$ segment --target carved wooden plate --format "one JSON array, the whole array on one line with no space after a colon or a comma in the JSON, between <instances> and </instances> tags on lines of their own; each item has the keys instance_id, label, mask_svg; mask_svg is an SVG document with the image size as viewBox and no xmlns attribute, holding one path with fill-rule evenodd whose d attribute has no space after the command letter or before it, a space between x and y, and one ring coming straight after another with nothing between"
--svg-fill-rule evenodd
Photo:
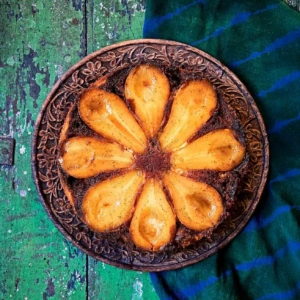
<instances>
[{"instance_id":1,"label":"carved wooden plate","mask_svg":"<svg viewBox=\"0 0 300 300\"><path fill-rule=\"evenodd\" d=\"M190 46L172 41L142 39L117 44L104 48L87 56L67 71L56 84L48 96L39 114L35 127L32 149L32 167L37 190L44 206L50 218L66 238L85 253L101 261L121 268L145 271L158 271L176 269L198 262L213 254L232 240L244 227L255 209L261 196L267 177L269 161L269 150L266 132L262 118L253 99L245 87L236 76L218 61L206 53ZM111 233L98 233L91 230L83 223L70 204L63 190L58 174L58 142L63 123L70 108L81 93L102 76L113 74L119 70L131 68L141 63L158 64L170 69L186 69L210 80L216 88L219 96L238 119L244 131L248 160L247 174L239 181L239 192L233 195L233 203L227 216L209 235L196 239L191 243L186 243L183 236L182 245L174 243L168 246L161 252L153 252L141 250L126 238L126 227Z\"/></svg>"}]
</instances>

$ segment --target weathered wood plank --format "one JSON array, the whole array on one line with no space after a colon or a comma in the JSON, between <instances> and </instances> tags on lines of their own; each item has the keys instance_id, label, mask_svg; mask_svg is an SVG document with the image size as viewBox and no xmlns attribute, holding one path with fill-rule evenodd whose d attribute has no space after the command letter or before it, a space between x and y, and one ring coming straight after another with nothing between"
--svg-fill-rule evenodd
<instances>
[{"instance_id":1,"label":"weathered wood plank","mask_svg":"<svg viewBox=\"0 0 300 300\"><path fill-rule=\"evenodd\" d=\"M93 52L107 45L126 40L142 38L142 32L145 9L145 0L105 0L103 1L87 0L87 44L88 53ZM89 257L88 260L88 299L103 299L107 300L112 299L135 299L158 299L148 274L144 273L119 269L97 261Z\"/></svg>"},{"instance_id":2,"label":"weathered wood plank","mask_svg":"<svg viewBox=\"0 0 300 300\"><path fill-rule=\"evenodd\" d=\"M142 38L142 31L145 13L145 0L87 0L87 42L88 46L87 49L89 54L107 45L109 45L126 40Z\"/></svg>"},{"instance_id":3,"label":"weathered wood plank","mask_svg":"<svg viewBox=\"0 0 300 300\"><path fill-rule=\"evenodd\" d=\"M51 1L43 0L31 1L27 0L21 1L0 1L0 20L1 25L0 40L0 135L14 137L16 142L15 147L15 162L13 167L1 166L0 171L0 234L1 238L0 249L1 254L0 259L0 299L65 299L85 299L86 285L86 257L63 238L48 218L42 206L35 190L31 174L30 161L30 146L34 123L38 112L53 83L72 65L80 59L85 53L84 8L84 1Z\"/></svg>"},{"instance_id":4,"label":"weathered wood plank","mask_svg":"<svg viewBox=\"0 0 300 300\"><path fill-rule=\"evenodd\" d=\"M125 300L138 300L143 299L150 300L159 299L156 293L149 277L149 274L140 272L118 269L114 267L97 261L90 258L89 260L88 291L88 299L91 300L95 299L104 300L120 299Z\"/></svg>"}]
</instances>

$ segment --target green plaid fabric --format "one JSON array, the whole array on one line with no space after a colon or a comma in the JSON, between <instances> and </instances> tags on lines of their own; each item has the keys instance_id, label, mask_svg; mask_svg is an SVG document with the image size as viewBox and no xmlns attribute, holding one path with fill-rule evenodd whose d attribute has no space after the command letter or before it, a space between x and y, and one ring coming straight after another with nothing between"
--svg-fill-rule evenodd
<instances>
[{"instance_id":1,"label":"green plaid fabric","mask_svg":"<svg viewBox=\"0 0 300 300\"><path fill-rule=\"evenodd\" d=\"M283 2L275 0L248 1L188 0L167 0L161 1L147 0L146 20L144 26L144 37L168 39L186 43L209 53L230 68L245 84L257 103L266 125L270 144L270 172L265 192L253 217L246 227L230 244L213 256L195 265L178 270L151 274L152 281L161 299L300 299L300 122L300 13L290 7Z\"/></svg>"}]
</instances>

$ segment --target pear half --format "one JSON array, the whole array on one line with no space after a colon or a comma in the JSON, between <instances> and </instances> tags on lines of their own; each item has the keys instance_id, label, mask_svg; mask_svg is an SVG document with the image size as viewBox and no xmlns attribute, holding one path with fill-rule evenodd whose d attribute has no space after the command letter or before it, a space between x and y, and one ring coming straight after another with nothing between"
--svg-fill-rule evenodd
<instances>
[{"instance_id":1,"label":"pear half","mask_svg":"<svg viewBox=\"0 0 300 300\"><path fill-rule=\"evenodd\" d=\"M199 80L190 81L180 87L175 96L168 122L163 131L159 139L161 147L165 151L171 151L181 147L190 138L196 133L198 129L208 121L214 112L217 105L217 94L211 83L207 79Z\"/></svg>"},{"instance_id":2,"label":"pear half","mask_svg":"<svg viewBox=\"0 0 300 300\"><path fill-rule=\"evenodd\" d=\"M80 99L78 107L80 116L82 119L91 129L107 138L111 139L138 153L142 153L146 150L147 142L146 137L143 131L121 98L114 94L101 89L93 88L83 93Z\"/></svg>"},{"instance_id":3,"label":"pear half","mask_svg":"<svg viewBox=\"0 0 300 300\"><path fill-rule=\"evenodd\" d=\"M170 193L176 214L182 224L184 224L187 228L198 231L206 230L212 227L218 223L223 212L223 208L222 199L218 191L211 186L201 182L197 182L191 179L182 176L170 171L170 172L164 174L163 181Z\"/></svg>"},{"instance_id":4,"label":"pear half","mask_svg":"<svg viewBox=\"0 0 300 300\"><path fill-rule=\"evenodd\" d=\"M229 129L220 129L211 132L201 137L185 147L173 153L171 157L171 163L174 169L191 170L196 170L205 169L221 171L227 171L231 170L240 164L244 158L246 150L244 146L234 137L233 132Z\"/></svg>"},{"instance_id":5,"label":"pear half","mask_svg":"<svg viewBox=\"0 0 300 300\"><path fill-rule=\"evenodd\" d=\"M131 218L136 197L137 194L144 181L144 174L138 171L132 171L126 174L96 184L89 188L84 197L82 206L82 210L86 223L93 229L101 232L113 230L119 227Z\"/></svg>"},{"instance_id":6,"label":"pear half","mask_svg":"<svg viewBox=\"0 0 300 300\"><path fill-rule=\"evenodd\" d=\"M131 103L134 111L138 117L141 125L148 137L153 137L158 131L161 125L164 113L165 106L168 100L170 92L170 85L167 78L163 72L154 66L147 65L143 64L133 69L129 74L126 80L125 87L125 96Z\"/></svg>"},{"instance_id":7,"label":"pear half","mask_svg":"<svg viewBox=\"0 0 300 300\"><path fill-rule=\"evenodd\" d=\"M146 250L151 250L156 251L160 250L170 242L175 234L176 224L175 216L158 181L154 179L149 179L146 183L139 198L133 218L130 227L130 233L133 241L137 246Z\"/></svg>"},{"instance_id":8,"label":"pear half","mask_svg":"<svg viewBox=\"0 0 300 300\"><path fill-rule=\"evenodd\" d=\"M132 165L134 161L133 154L130 152L121 148L118 144L104 142L92 137L76 137L66 140L62 145L60 151L60 157L58 160L66 173L76 178L88 178L96 175L101 172L115 170L128 167Z\"/></svg>"}]
</instances>

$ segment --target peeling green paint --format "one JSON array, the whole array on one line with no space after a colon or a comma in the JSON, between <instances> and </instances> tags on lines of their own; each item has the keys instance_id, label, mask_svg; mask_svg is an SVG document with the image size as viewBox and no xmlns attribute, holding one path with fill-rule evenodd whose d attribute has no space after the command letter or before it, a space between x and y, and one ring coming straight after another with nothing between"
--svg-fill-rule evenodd
<instances>
[{"instance_id":1,"label":"peeling green paint","mask_svg":"<svg viewBox=\"0 0 300 300\"><path fill-rule=\"evenodd\" d=\"M0 171L0 192L1 218L2 222L0 226L1 240L0 249L2 254L0 258L1 271L0 284L0 299L27 299L70 298L76 294L77 299L85 299L86 257L83 253L70 257L67 252L74 253L74 247L65 241L64 237L56 230L44 211L34 187L30 165L30 147L34 123L39 110L52 86L61 74L57 72L56 66L61 66L61 73L65 72L68 68L82 57L80 36L83 29L83 24L71 25L63 29L65 22L65 15L71 15L82 21L83 16L81 11L74 11L72 4L65 1L48 1L36 1L35 6L29 1L6 1L2 2L0 11L3 30L0 35L0 49L1 53L0 75L2 79L0 86L0 135L14 137L15 141L15 162L13 167L1 166ZM77 270L81 277L69 279L73 270ZM66 62L63 57L64 54L70 56L70 60ZM72 289L68 291L68 283L72 280ZM69 45L68 49L61 46L64 42Z\"/></svg>"},{"instance_id":2,"label":"peeling green paint","mask_svg":"<svg viewBox=\"0 0 300 300\"><path fill-rule=\"evenodd\" d=\"M145 10L145 0L131 0L123 1L119 0L109 1L95 1L87 0L87 14L88 16L87 21L88 35L87 39L88 43L88 53L93 52L107 45L122 41L142 38L142 32Z\"/></svg>"}]
</instances>

